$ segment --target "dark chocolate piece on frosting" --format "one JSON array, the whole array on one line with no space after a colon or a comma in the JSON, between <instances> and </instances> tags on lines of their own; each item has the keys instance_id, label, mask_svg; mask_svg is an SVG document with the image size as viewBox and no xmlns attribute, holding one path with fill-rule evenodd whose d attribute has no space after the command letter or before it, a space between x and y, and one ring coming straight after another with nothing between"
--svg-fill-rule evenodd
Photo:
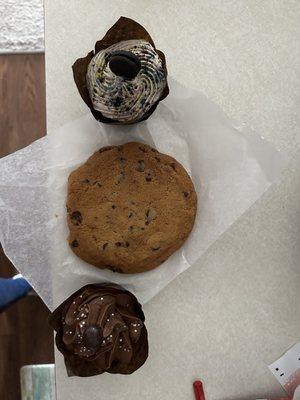
<instances>
[{"instance_id":1,"label":"dark chocolate piece on frosting","mask_svg":"<svg viewBox=\"0 0 300 400\"><path fill-rule=\"evenodd\" d=\"M95 349L99 347L103 339L102 329L100 326L94 325L89 325L85 330L82 341L84 346L91 349Z\"/></svg>"},{"instance_id":2,"label":"dark chocolate piece on frosting","mask_svg":"<svg viewBox=\"0 0 300 400\"><path fill-rule=\"evenodd\" d=\"M111 70L115 75L123 77L127 79L131 79L135 78L138 74L141 68L141 63L139 59L136 55L131 52L127 51L115 51L111 56L109 60L109 66Z\"/></svg>"},{"instance_id":3,"label":"dark chocolate piece on frosting","mask_svg":"<svg viewBox=\"0 0 300 400\"><path fill-rule=\"evenodd\" d=\"M167 77L167 70L165 56L160 50L156 49L153 41L146 29L135 21L129 18L121 17L107 32L105 36L95 44L95 52L90 52L86 57L77 59L73 66L73 74L76 85L81 96L84 101L90 109L94 117L98 120L104 123L117 124L122 124L122 122L105 117L100 111L94 109L87 86L86 78L88 67L94 55L107 48L121 41L130 40L144 40L151 44L161 59L164 71ZM148 119L150 115L154 112L159 102L169 95L169 88L167 82L158 101L152 105L152 107L137 121L132 122L139 122Z\"/></svg>"},{"instance_id":4,"label":"dark chocolate piece on frosting","mask_svg":"<svg viewBox=\"0 0 300 400\"><path fill-rule=\"evenodd\" d=\"M144 316L141 306L133 294L116 284L104 283L86 285L68 298L50 315L49 322L56 332L56 346L64 356L66 368L69 376L90 376L100 374L104 372L130 374L142 366L148 357L148 345L147 332L144 322Z\"/></svg>"}]
</instances>

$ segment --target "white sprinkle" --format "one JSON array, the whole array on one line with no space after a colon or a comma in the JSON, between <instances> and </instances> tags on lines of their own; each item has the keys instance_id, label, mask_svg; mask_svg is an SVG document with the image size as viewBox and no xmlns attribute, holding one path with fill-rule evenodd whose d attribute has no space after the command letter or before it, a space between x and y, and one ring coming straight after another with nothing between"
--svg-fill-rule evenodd
<instances>
[{"instance_id":1,"label":"white sprinkle","mask_svg":"<svg viewBox=\"0 0 300 400\"><path fill-rule=\"evenodd\" d=\"M120 348L122 348L121 344L119 347Z\"/></svg>"},{"instance_id":2,"label":"white sprinkle","mask_svg":"<svg viewBox=\"0 0 300 400\"><path fill-rule=\"evenodd\" d=\"M74 300L73 302L74 306L76 303Z\"/></svg>"},{"instance_id":3,"label":"white sprinkle","mask_svg":"<svg viewBox=\"0 0 300 400\"><path fill-rule=\"evenodd\" d=\"M129 348L127 351L128 352L130 352Z\"/></svg>"},{"instance_id":4,"label":"white sprinkle","mask_svg":"<svg viewBox=\"0 0 300 400\"><path fill-rule=\"evenodd\" d=\"M109 318L107 318L107 322L109 322Z\"/></svg>"},{"instance_id":5,"label":"white sprinkle","mask_svg":"<svg viewBox=\"0 0 300 400\"><path fill-rule=\"evenodd\" d=\"M83 318L87 316L83 313L81 313L81 317Z\"/></svg>"},{"instance_id":6,"label":"white sprinkle","mask_svg":"<svg viewBox=\"0 0 300 400\"><path fill-rule=\"evenodd\" d=\"M123 340L124 339L120 338L119 341L122 342Z\"/></svg>"},{"instance_id":7,"label":"white sprinkle","mask_svg":"<svg viewBox=\"0 0 300 400\"><path fill-rule=\"evenodd\" d=\"M83 295L78 296L81 298L83 298Z\"/></svg>"},{"instance_id":8,"label":"white sprinkle","mask_svg":"<svg viewBox=\"0 0 300 400\"><path fill-rule=\"evenodd\" d=\"M112 334L111 334L108 336L112 338Z\"/></svg>"},{"instance_id":9,"label":"white sprinkle","mask_svg":"<svg viewBox=\"0 0 300 400\"><path fill-rule=\"evenodd\" d=\"M135 328L134 332L137 333L137 330Z\"/></svg>"},{"instance_id":10,"label":"white sprinkle","mask_svg":"<svg viewBox=\"0 0 300 400\"><path fill-rule=\"evenodd\" d=\"M112 313L111 316L114 316L116 314Z\"/></svg>"},{"instance_id":11,"label":"white sprinkle","mask_svg":"<svg viewBox=\"0 0 300 400\"><path fill-rule=\"evenodd\" d=\"M104 300L102 296L100 299L102 302Z\"/></svg>"}]
</instances>

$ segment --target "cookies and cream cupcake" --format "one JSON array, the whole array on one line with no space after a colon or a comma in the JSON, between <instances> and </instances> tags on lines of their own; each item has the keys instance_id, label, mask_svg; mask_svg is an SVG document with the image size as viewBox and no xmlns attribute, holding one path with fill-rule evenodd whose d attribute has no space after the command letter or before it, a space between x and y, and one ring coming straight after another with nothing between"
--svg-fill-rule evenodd
<instances>
[{"instance_id":1,"label":"cookies and cream cupcake","mask_svg":"<svg viewBox=\"0 0 300 400\"><path fill-rule=\"evenodd\" d=\"M167 72L165 58L162 52L157 50L149 34L141 25L130 19L121 17L118 21L107 33L104 38L96 43L95 52L91 52L84 58L78 59L73 66L74 78L81 96L90 108L95 118L103 122L121 124L130 124L147 119L153 112L160 101L168 95Z\"/></svg>"}]
</instances>

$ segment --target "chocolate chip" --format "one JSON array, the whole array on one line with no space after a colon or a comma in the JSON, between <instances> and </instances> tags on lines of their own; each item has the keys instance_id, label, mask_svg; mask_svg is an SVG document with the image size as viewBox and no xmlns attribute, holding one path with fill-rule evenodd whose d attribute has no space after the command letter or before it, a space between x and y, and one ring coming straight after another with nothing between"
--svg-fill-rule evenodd
<instances>
[{"instance_id":1,"label":"chocolate chip","mask_svg":"<svg viewBox=\"0 0 300 400\"><path fill-rule=\"evenodd\" d=\"M126 159L122 157L120 159L120 163L123 167L126 163Z\"/></svg>"},{"instance_id":2,"label":"chocolate chip","mask_svg":"<svg viewBox=\"0 0 300 400\"><path fill-rule=\"evenodd\" d=\"M139 160L138 162L138 166L137 166L136 170L140 172L144 172L145 169L145 165L143 160Z\"/></svg>"},{"instance_id":3,"label":"chocolate chip","mask_svg":"<svg viewBox=\"0 0 300 400\"><path fill-rule=\"evenodd\" d=\"M138 146L139 150L143 152L143 153L147 153L147 150L144 148L140 146L139 147Z\"/></svg>"},{"instance_id":4,"label":"chocolate chip","mask_svg":"<svg viewBox=\"0 0 300 400\"><path fill-rule=\"evenodd\" d=\"M125 243L126 248L127 247L131 246L130 245L130 244L127 240Z\"/></svg>"},{"instance_id":5,"label":"chocolate chip","mask_svg":"<svg viewBox=\"0 0 300 400\"><path fill-rule=\"evenodd\" d=\"M129 232L130 230L131 232L135 229L134 228L133 226L129 226L128 230L129 228Z\"/></svg>"},{"instance_id":6,"label":"chocolate chip","mask_svg":"<svg viewBox=\"0 0 300 400\"><path fill-rule=\"evenodd\" d=\"M88 184L89 182L90 184L90 180L89 179L85 179L83 182Z\"/></svg>"},{"instance_id":7,"label":"chocolate chip","mask_svg":"<svg viewBox=\"0 0 300 400\"><path fill-rule=\"evenodd\" d=\"M116 209L116 207L113 203L112 208L112 209Z\"/></svg>"},{"instance_id":8,"label":"chocolate chip","mask_svg":"<svg viewBox=\"0 0 300 400\"><path fill-rule=\"evenodd\" d=\"M151 151L155 153L159 152L155 149L151 148Z\"/></svg>"},{"instance_id":9,"label":"chocolate chip","mask_svg":"<svg viewBox=\"0 0 300 400\"><path fill-rule=\"evenodd\" d=\"M134 214L131 210L128 214L128 218L131 218Z\"/></svg>"},{"instance_id":10,"label":"chocolate chip","mask_svg":"<svg viewBox=\"0 0 300 400\"><path fill-rule=\"evenodd\" d=\"M74 240L71 242L71 246L74 247L74 248L79 246L79 244L77 240Z\"/></svg>"},{"instance_id":11,"label":"chocolate chip","mask_svg":"<svg viewBox=\"0 0 300 400\"><path fill-rule=\"evenodd\" d=\"M82 222L82 214L78 211L74 211L71 215L71 221L73 224L77 226L81 224Z\"/></svg>"},{"instance_id":12,"label":"chocolate chip","mask_svg":"<svg viewBox=\"0 0 300 400\"><path fill-rule=\"evenodd\" d=\"M147 174L145 178L145 179L147 182L151 182L152 180L151 175L149 174Z\"/></svg>"},{"instance_id":13,"label":"chocolate chip","mask_svg":"<svg viewBox=\"0 0 300 400\"><path fill-rule=\"evenodd\" d=\"M161 159L159 157L155 157L155 158L157 162L161 162Z\"/></svg>"},{"instance_id":14,"label":"chocolate chip","mask_svg":"<svg viewBox=\"0 0 300 400\"><path fill-rule=\"evenodd\" d=\"M96 348L101 345L103 337L102 330L100 326L93 325L89 325L85 330L83 335L82 344L87 347L90 348Z\"/></svg>"},{"instance_id":15,"label":"chocolate chip","mask_svg":"<svg viewBox=\"0 0 300 400\"><path fill-rule=\"evenodd\" d=\"M183 194L186 199L189 195L190 194L186 191L184 191Z\"/></svg>"},{"instance_id":16,"label":"chocolate chip","mask_svg":"<svg viewBox=\"0 0 300 400\"><path fill-rule=\"evenodd\" d=\"M120 242L116 242L115 245L117 247L121 247L122 245L122 243Z\"/></svg>"},{"instance_id":17,"label":"chocolate chip","mask_svg":"<svg viewBox=\"0 0 300 400\"><path fill-rule=\"evenodd\" d=\"M123 77L130 80L135 78L138 74L141 68L141 63L139 58L134 53L127 51L117 51L112 53L109 61L109 66L111 70L115 75Z\"/></svg>"},{"instance_id":18,"label":"chocolate chip","mask_svg":"<svg viewBox=\"0 0 300 400\"><path fill-rule=\"evenodd\" d=\"M102 249L105 250L107 248L108 244L107 242L103 244Z\"/></svg>"},{"instance_id":19,"label":"chocolate chip","mask_svg":"<svg viewBox=\"0 0 300 400\"><path fill-rule=\"evenodd\" d=\"M171 163L170 165L175 172L176 170L176 164L175 163Z\"/></svg>"}]
</instances>

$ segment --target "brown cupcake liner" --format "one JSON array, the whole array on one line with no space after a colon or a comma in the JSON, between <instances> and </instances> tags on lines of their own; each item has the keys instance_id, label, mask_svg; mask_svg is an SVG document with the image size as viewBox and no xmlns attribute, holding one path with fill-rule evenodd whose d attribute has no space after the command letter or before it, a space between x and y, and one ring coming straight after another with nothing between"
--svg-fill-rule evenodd
<instances>
[{"instance_id":1,"label":"brown cupcake liner","mask_svg":"<svg viewBox=\"0 0 300 400\"><path fill-rule=\"evenodd\" d=\"M163 52L155 48L155 45L150 35L145 28L135 21L129 18L124 17L120 17L120 19L109 29L104 37L95 43L95 51L90 51L86 57L77 59L72 67L74 79L79 92L82 98L89 108L96 119L101 122L111 124L121 124L128 125L129 123L120 122L106 117L100 112L94 109L87 86L86 77L88 67L93 57L100 51L121 41L130 40L137 40L141 39L147 41L154 47L162 62L166 74L167 76L167 70L165 57ZM139 122L148 119L150 115L154 112L159 102L169 95L169 88L167 83L160 98L139 121L134 121L133 123Z\"/></svg>"}]
</instances>

